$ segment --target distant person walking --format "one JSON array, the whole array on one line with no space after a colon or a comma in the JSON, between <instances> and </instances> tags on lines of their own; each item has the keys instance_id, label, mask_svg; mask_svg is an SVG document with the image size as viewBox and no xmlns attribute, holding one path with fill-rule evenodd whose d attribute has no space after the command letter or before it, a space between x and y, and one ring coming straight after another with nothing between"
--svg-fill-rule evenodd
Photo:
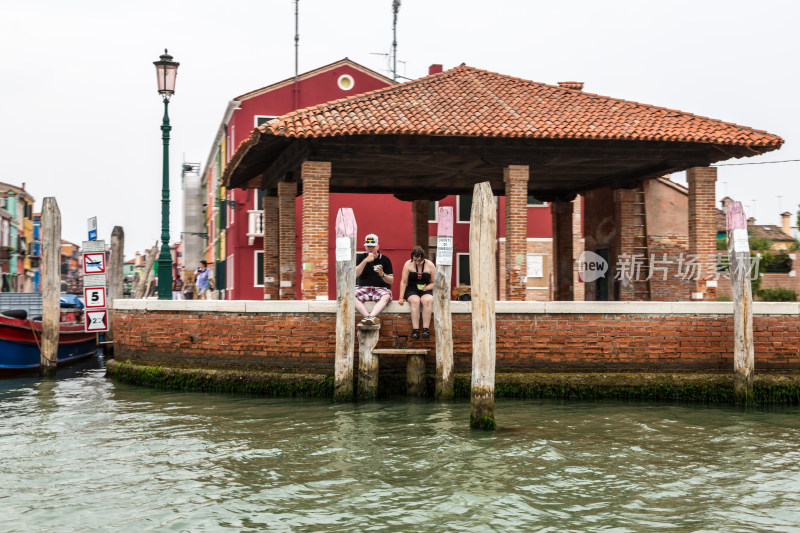
<instances>
[{"instance_id":1,"label":"distant person walking","mask_svg":"<svg viewBox=\"0 0 800 533\"><path fill-rule=\"evenodd\" d=\"M196 283L198 299L207 299L209 290L211 290L210 270L207 267L207 262L203 260L200 262L201 266L196 269L195 274Z\"/></svg>"},{"instance_id":2,"label":"distant person walking","mask_svg":"<svg viewBox=\"0 0 800 533\"><path fill-rule=\"evenodd\" d=\"M187 269L183 273L185 279L184 283L183 292L186 300L190 300L194 299L195 291L195 282L193 273Z\"/></svg>"},{"instance_id":3,"label":"distant person walking","mask_svg":"<svg viewBox=\"0 0 800 533\"><path fill-rule=\"evenodd\" d=\"M183 300L184 298L182 289L184 285L183 281L179 275L173 279L172 288L172 300Z\"/></svg>"}]
</instances>

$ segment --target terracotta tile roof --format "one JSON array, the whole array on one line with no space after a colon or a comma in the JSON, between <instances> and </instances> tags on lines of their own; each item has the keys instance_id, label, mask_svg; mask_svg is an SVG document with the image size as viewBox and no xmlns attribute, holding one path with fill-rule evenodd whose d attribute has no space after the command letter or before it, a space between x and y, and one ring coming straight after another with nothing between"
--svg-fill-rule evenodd
<instances>
[{"instance_id":1,"label":"terracotta tile roof","mask_svg":"<svg viewBox=\"0 0 800 533\"><path fill-rule=\"evenodd\" d=\"M778 148L784 142L780 137L755 129L670 109L617 99L494 73L463 65L450 70L408 82L289 113L261 126L253 133L295 138L304 138L369 134L540 138L545 139L601 139L685 142L748 146L760 153Z\"/></svg>"},{"instance_id":2,"label":"terracotta tile roof","mask_svg":"<svg viewBox=\"0 0 800 533\"><path fill-rule=\"evenodd\" d=\"M764 238L774 242L793 242L795 239L784 233L781 227L774 225L764 225L748 224L748 232L750 237Z\"/></svg>"},{"instance_id":3,"label":"terracotta tile roof","mask_svg":"<svg viewBox=\"0 0 800 533\"><path fill-rule=\"evenodd\" d=\"M750 237L763 238L775 242L793 242L795 239L783 232L782 227L775 225L761 225L748 223L747 229ZM725 233L727 223L725 214L721 209L717 209L716 214L716 228L718 232Z\"/></svg>"}]
</instances>

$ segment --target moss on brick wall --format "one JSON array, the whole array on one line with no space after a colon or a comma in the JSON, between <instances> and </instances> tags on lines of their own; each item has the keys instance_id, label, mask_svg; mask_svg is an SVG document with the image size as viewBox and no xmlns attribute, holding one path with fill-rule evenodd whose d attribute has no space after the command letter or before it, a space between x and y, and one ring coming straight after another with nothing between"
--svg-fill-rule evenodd
<instances>
[{"instance_id":1,"label":"moss on brick wall","mask_svg":"<svg viewBox=\"0 0 800 533\"><path fill-rule=\"evenodd\" d=\"M559 374L551 373L524 373L520 374L498 374L495 389L495 398L600 400L607 399L662 401L715 402L734 403L733 376L726 374L580 373ZM198 369L180 369L112 361L107 362L107 375L116 380L137 385L173 390L256 394L268 396L333 398L333 376L320 374L300 374ZM759 404L800 405L800 376L758 376L754 384L754 403ZM380 377L379 396L383 398L405 394L404 375L384 375ZM455 376L455 398L470 399L470 374L459 374ZM428 375L428 395L433 396L434 376Z\"/></svg>"},{"instance_id":2,"label":"moss on brick wall","mask_svg":"<svg viewBox=\"0 0 800 533\"><path fill-rule=\"evenodd\" d=\"M293 374L197 369L180 369L157 366L138 365L125 362L107 361L107 376L119 381L132 384L172 390L203 392L232 392L256 394L270 396L295 397L295 396L333 398L333 376L318 374Z\"/></svg>"}]
</instances>

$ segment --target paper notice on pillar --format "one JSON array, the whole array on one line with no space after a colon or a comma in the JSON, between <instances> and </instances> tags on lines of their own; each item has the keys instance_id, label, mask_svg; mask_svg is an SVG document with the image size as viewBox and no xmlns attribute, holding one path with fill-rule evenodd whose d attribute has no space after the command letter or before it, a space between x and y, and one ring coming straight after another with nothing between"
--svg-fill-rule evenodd
<instances>
[{"instance_id":1,"label":"paper notice on pillar","mask_svg":"<svg viewBox=\"0 0 800 533\"><path fill-rule=\"evenodd\" d=\"M106 287L106 274L88 274L83 276L83 283L84 287Z\"/></svg>"},{"instance_id":2,"label":"paper notice on pillar","mask_svg":"<svg viewBox=\"0 0 800 533\"><path fill-rule=\"evenodd\" d=\"M733 250L737 252L749 252L749 244L748 233L746 229L741 228L737 229L733 229Z\"/></svg>"},{"instance_id":3,"label":"paper notice on pillar","mask_svg":"<svg viewBox=\"0 0 800 533\"><path fill-rule=\"evenodd\" d=\"M449 236L440 236L437 238L436 261L437 266L452 266L453 248L453 237Z\"/></svg>"},{"instance_id":4,"label":"paper notice on pillar","mask_svg":"<svg viewBox=\"0 0 800 533\"><path fill-rule=\"evenodd\" d=\"M539 278L543 278L543 256L533 255L529 255L527 258L527 277Z\"/></svg>"},{"instance_id":5,"label":"paper notice on pillar","mask_svg":"<svg viewBox=\"0 0 800 533\"><path fill-rule=\"evenodd\" d=\"M336 246L335 251L336 261L349 261L353 258L352 251L351 237L336 237Z\"/></svg>"}]
</instances>

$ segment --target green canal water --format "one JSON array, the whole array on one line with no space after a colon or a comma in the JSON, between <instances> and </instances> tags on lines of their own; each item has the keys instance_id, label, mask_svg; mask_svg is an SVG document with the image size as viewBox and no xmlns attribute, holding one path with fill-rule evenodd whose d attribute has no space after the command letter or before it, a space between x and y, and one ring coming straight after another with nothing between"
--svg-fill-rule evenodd
<instances>
[{"instance_id":1,"label":"green canal water","mask_svg":"<svg viewBox=\"0 0 800 533\"><path fill-rule=\"evenodd\" d=\"M57 379L21 378L0 380L0 531L10 531L568 531L800 531L800 408L743 411L729 406L609 402L497 401L496 413L500 429L492 434L468 429L469 404L397 399L375 403L334 404L329 401L168 392L114 383L105 378L101 360L90 365L60 373Z\"/></svg>"}]
</instances>

